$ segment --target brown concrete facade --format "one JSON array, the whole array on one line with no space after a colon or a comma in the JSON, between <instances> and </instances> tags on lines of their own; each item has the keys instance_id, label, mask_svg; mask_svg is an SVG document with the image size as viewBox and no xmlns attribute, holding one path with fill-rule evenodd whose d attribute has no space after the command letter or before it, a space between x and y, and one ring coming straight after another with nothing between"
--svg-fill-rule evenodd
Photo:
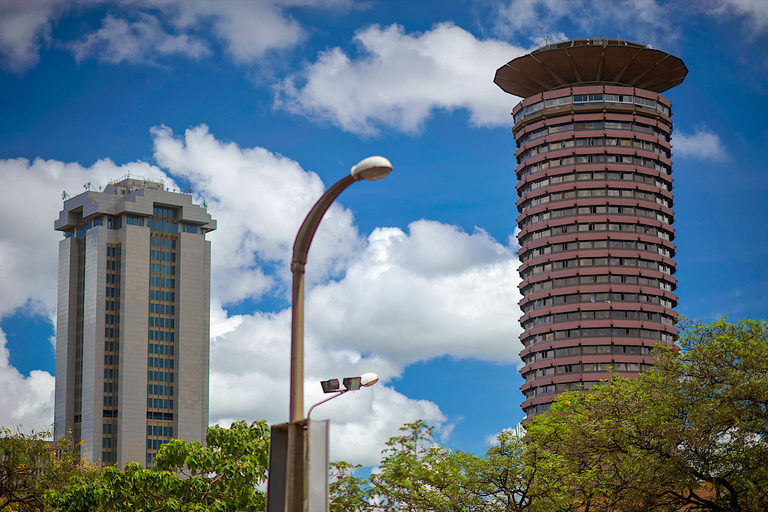
<instances>
[{"instance_id":1,"label":"brown concrete facade","mask_svg":"<svg viewBox=\"0 0 768 512\"><path fill-rule=\"evenodd\" d=\"M616 372L631 378L654 364L650 352L657 344L672 345L678 333L673 324L677 302L676 294L672 163L671 158L671 105L668 99L651 90L590 80L590 84L555 85L552 90L543 90L525 98L514 109L517 168L517 201L521 268L522 345L523 407L527 419L549 409L556 394L566 390L588 388ZM552 75L579 75L578 71L598 64L578 61L578 52L571 51L566 70L557 68L555 55L547 57L547 50L539 50L505 65L499 72L519 68L534 56L536 62L550 62ZM618 60L619 52L610 53L610 48L622 48L627 62L611 62L611 68L632 70L643 47L632 43L620 46L606 43L603 54ZM657 83L670 76L668 68L646 64L642 72L647 83ZM554 53L573 48L568 42L552 45ZM510 93L509 80L499 81L495 82ZM591 45L589 56L601 50ZM678 64L667 59L679 71Z\"/></svg>"}]
</instances>

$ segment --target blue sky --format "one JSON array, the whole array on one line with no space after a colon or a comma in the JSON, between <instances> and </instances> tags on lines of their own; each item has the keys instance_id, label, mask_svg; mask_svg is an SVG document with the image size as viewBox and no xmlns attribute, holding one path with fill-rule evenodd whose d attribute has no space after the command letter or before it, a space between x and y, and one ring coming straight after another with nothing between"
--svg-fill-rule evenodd
<instances>
[{"instance_id":1,"label":"blue sky","mask_svg":"<svg viewBox=\"0 0 768 512\"><path fill-rule=\"evenodd\" d=\"M721 317L765 319L768 306L766 287L768 174L760 151L768 147L768 52L768 2L743 0L696 2L553 0L420 1L272 0L245 2L38 0L0 3L0 344L0 423L38 427L52 423L57 254L60 235L51 229L61 207L61 191L77 195L88 181L97 187L127 174L164 179L168 188L191 187L220 224L213 234L211 422L264 418L273 423L287 420L290 251L297 228L316 198L361 158L379 153L391 159L396 170L382 182L356 184L343 194L322 225L309 256L307 304L307 403L320 400L319 380L374 371L383 378L377 386L334 401L314 413L332 419L332 456L374 465L384 444L403 422L421 418L438 426L441 440L451 448L483 452L493 434L522 420L519 362L514 153L510 111L519 100L492 84L496 68L550 40L604 36L644 42L683 58L690 71L683 84L665 94L672 100L679 312L708 321Z\"/></svg>"}]
</instances>

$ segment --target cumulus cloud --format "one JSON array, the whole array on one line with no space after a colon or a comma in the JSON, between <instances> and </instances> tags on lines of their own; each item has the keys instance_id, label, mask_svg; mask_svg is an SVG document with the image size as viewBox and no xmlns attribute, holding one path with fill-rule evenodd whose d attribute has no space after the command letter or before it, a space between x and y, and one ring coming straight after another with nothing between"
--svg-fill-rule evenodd
<instances>
[{"instance_id":1,"label":"cumulus cloud","mask_svg":"<svg viewBox=\"0 0 768 512\"><path fill-rule=\"evenodd\" d=\"M653 42L657 45L669 45L679 37L679 30L670 23L669 7L654 0L621 0L610 2L598 0L509 0L495 4L497 13L494 30L497 34L507 37L522 35L527 37L538 46L543 44L546 36L551 43L569 39L559 28L562 22L566 21L584 34L597 34L604 30L610 30L609 34L615 34L618 29L622 38L632 38L639 41Z\"/></svg>"},{"instance_id":2,"label":"cumulus cloud","mask_svg":"<svg viewBox=\"0 0 768 512\"><path fill-rule=\"evenodd\" d=\"M53 230L53 223L62 207L61 194L65 190L73 196L83 190L83 184L90 182L97 188L106 184L109 176L120 176L129 173L136 175L163 178L170 181L162 170L145 162L134 162L119 166L108 159L100 160L90 167L84 167L77 163L66 163L54 160L35 159L32 163L25 158L13 159L0 159L0 218L4 219L0 226L0 289L15 292L0 294L0 319L30 301L38 303L44 312L52 314L56 304L57 261L58 242L63 236Z\"/></svg>"},{"instance_id":3,"label":"cumulus cloud","mask_svg":"<svg viewBox=\"0 0 768 512\"><path fill-rule=\"evenodd\" d=\"M0 55L2 64L7 68L19 73L35 65L39 59L39 53L42 43L50 41L50 35L52 24L57 15L64 7L64 0L42 0L31 2L24 0L8 0L0 3Z\"/></svg>"},{"instance_id":4,"label":"cumulus cloud","mask_svg":"<svg viewBox=\"0 0 768 512\"><path fill-rule=\"evenodd\" d=\"M259 147L242 149L235 144L221 142L208 132L207 126L201 125L186 131L183 137L176 137L167 127L153 129L156 161L176 176L182 176L190 181L199 199L205 199L219 226L214 235L216 242L212 267L215 296L224 303L236 302L245 298L257 298L290 277L289 265L294 239L304 217L324 191L324 184L315 173L304 171L297 162ZM358 232L352 223L352 213L337 203L326 214L313 243L311 277L316 280L340 270L360 241ZM264 265L277 265L281 270L275 275L266 275Z\"/></svg>"},{"instance_id":5,"label":"cumulus cloud","mask_svg":"<svg viewBox=\"0 0 768 512\"><path fill-rule=\"evenodd\" d=\"M694 133L690 134L680 130L676 130L672 138L673 149L675 157L688 158L695 158L701 160L709 160L722 161L727 158L727 152L718 134L706 126L696 127Z\"/></svg>"},{"instance_id":6,"label":"cumulus cloud","mask_svg":"<svg viewBox=\"0 0 768 512\"><path fill-rule=\"evenodd\" d=\"M708 13L719 18L724 14L728 14L743 18L746 25L750 28L753 33L761 32L768 28L768 2L761 0L716 0L714 5Z\"/></svg>"},{"instance_id":7,"label":"cumulus cloud","mask_svg":"<svg viewBox=\"0 0 768 512\"><path fill-rule=\"evenodd\" d=\"M315 419L332 418L332 456L367 465L378 462L382 445L405 422L423 419L450 432L446 418L435 403L408 398L390 386L412 362L443 356L507 362L517 360L519 327L517 259L513 247L500 244L480 228L469 234L456 227L425 220L414 221L406 228L376 228L367 238L359 235L351 211L338 204L327 215L313 244L312 268L321 268L309 282L306 294L306 407L324 398L318 381L373 371L381 376L381 383L328 404L313 413ZM290 277L288 266L293 239L303 217L325 188L319 177L288 158L259 147L246 148L216 139L205 126L196 126L177 136L164 126L153 129L155 166L142 161L120 166L104 159L90 167L50 160L0 160L0 216L7 221L0 225L0 289L16 291L0 297L0 318L26 303L38 304L49 316L54 314L58 234L51 227L61 207L61 189L74 194L82 183L106 184L106 177L132 174L165 179L168 187L182 177L193 185L197 202L205 198L210 212L218 221L218 229L208 236L212 241L211 382L210 421L226 424L235 419L266 419L272 423L287 421L290 308L239 315L229 314L226 305L248 297L287 289ZM20 422L33 425L52 423L53 376L41 371L24 378L9 364L3 336L0 332L0 422Z\"/></svg>"},{"instance_id":8,"label":"cumulus cloud","mask_svg":"<svg viewBox=\"0 0 768 512\"><path fill-rule=\"evenodd\" d=\"M9 363L9 352L6 346L6 336L0 329L0 425L8 427L22 425L24 429L44 430L49 429L53 422L53 403L54 377L47 372L38 370L31 371L29 376L25 377Z\"/></svg>"},{"instance_id":9,"label":"cumulus cloud","mask_svg":"<svg viewBox=\"0 0 768 512\"><path fill-rule=\"evenodd\" d=\"M469 111L471 123L476 126L498 126L512 123L509 113L517 100L498 89L492 80L498 66L526 52L522 49L498 40L481 40L465 30L450 23L443 23L426 32L407 34L399 24L383 27L373 25L358 32L353 39L360 47L359 57L351 57L338 47L322 52L317 60L300 73L288 77L275 87L275 106L291 112L330 122L347 131L362 134L375 134L383 127L411 133L417 132L435 108L450 111L465 109Z\"/></svg>"},{"instance_id":10,"label":"cumulus cloud","mask_svg":"<svg viewBox=\"0 0 768 512\"><path fill-rule=\"evenodd\" d=\"M145 62L152 62L158 57L177 54L193 58L198 58L209 53L209 50L204 42L183 34L174 36L166 33L157 17L141 13L139 21L131 22L108 15L102 22L101 29L85 36L82 40L70 43L69 46L78 62L94 55L101 61L115 64L125 61L132 63Z\"/></svg>"}]
</instances>

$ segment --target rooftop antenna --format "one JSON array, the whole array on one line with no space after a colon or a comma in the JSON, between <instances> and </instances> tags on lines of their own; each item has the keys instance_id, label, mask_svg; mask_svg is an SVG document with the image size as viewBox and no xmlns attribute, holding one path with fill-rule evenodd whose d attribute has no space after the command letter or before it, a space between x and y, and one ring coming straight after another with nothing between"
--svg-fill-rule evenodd
<instances>
[{"instance_id":1,"label":"rooftop antenna","mask_svg":"<svg viewBox=\"0 0 768 512\"><path fill-rule=\"evenodd\" d=\"M66 191L62 191L61 197L63 201L69 198L70 197L68 193Z\"/></svg>"}]
</instances>

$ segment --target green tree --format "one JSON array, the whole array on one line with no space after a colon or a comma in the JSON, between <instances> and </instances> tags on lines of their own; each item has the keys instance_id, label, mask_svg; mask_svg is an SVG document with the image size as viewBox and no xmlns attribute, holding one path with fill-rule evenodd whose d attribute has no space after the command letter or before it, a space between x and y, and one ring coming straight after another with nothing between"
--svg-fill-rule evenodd
<instances>
[{"instance_id":1,"label":"green tree","mask_svg":"<svg viewBox=\"0 0 768 512\"><path fill-rule=\"evenodd\" d=\"M504 430L497 435L496 442L489 447L484 457L469 457L465 459L466 488L475 495L488 511L520 512L530 510L534 491L533 483L537 461L537 457L529 457L529 448L512 430Z\"/></svg>"},{"instance_id":2,"label":"green tree","mask_svg":"<svg viewBox=\"0 0 768 512\"><path fill-rule=\"evenodd\" d=\"M684 319L678 350L666 348L654 350L657 366L633 381L618 377L584 392L572 392L561 395L550 413L535 418L527 431L528 450L536 455L538 465L534 482L537 497L534 509L602 511L675 511L685 508L707 511L755 511L768 509L768 444L768 323L747 320L733 324L722 320L706 326Z\"/></svg>"},{"instance_id":3,"label":"green tree","mask_svg":"<svg viewBox=\"0 0 768 512\"><path fill-rule=\"evenodd\" d=\"M460 452L453 452L433 442L433 429L420 420L401 427L405 435L393 437L388 441L380 467L380 472L371 476L371 493L377 503L378 510L388 511L460 511L479 510L480 502L474 492L468 487L472 484L466 479L465 469L474 456Z\"/></svg>"},{"instance_id":4,"label":"green tree","mask_svg":"<svg viewBox=\"0 0 768 512\"><path fill-rule=\"evenodd\" d=\"M341 461L337 461L330 464L329 504L330 512L365 512L373 510L369 485L367 480L356 477L352 473L362 466L354 465Z\"/></svg>"},{"instance_id":5,"label":"green tree","mask_svg":"<svg viewBox=\"0 0 768 512\"><path fill-rule=\"evenodd\" d=\"M13 431L5 427L0 427L0 511L33 511L44 510L43 496L49 489L65 485L71 476L80 472L86 474L93 470L80 462L79 448L71 438L51 441L51 432L25 433L20 430Z\"/></svg>"},{"instance_id":6,"label":"green tree","mask_svg":"<svg viewBox=\"0 0 768 512\"><path fill-rule=\"evenodd\" d=\"M176 439L162 446L155 460L156 469L145 469L135 463L127 464L123 471L113 466L102 468L94 479L75 479L68 487L52 490L47 497L50 509L69 512L101 511L105 512L144 511L177 511L182 512L203 511L220 512L257 511L265 509L265 493L257 487L266 481L269 443L269 428L263 420L251 424L241 421L232 424L229 429L213 426L208 428L205 446L198 442L189 443Z\"/></svg>"}]
</instances>

